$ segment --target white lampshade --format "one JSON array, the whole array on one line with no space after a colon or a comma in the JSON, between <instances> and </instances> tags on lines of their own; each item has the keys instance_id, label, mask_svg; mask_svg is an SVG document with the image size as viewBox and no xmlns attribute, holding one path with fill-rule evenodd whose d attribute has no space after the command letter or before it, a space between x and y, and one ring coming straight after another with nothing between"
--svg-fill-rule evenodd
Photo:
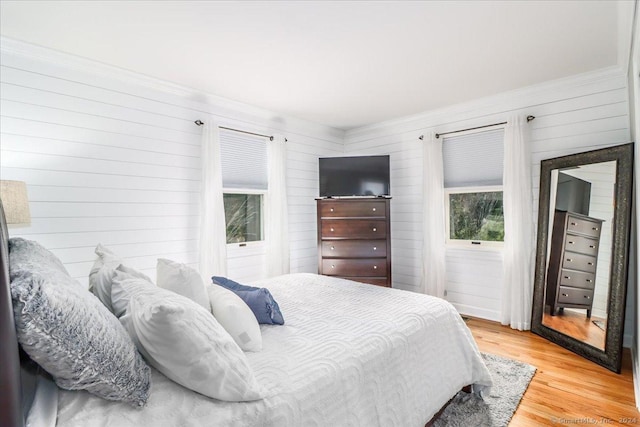
<instances>
[{"instance_id":1,"label":"white lampshade","mask_svg":"<svg viewBox=\"0 0 640 427\"><path fill-rule=\"evenodd\" d=\"M5 214L7 224L24 226L29 225L31 221L27 192L26 183L20 181L0 180L0 197Z\"/></svg>"}]
</instances>

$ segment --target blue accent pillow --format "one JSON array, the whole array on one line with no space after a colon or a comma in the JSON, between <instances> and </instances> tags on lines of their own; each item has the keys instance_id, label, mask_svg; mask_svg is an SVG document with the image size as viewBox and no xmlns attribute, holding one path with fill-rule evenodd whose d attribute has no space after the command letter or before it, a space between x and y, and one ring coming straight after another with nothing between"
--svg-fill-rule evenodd
<instances>
[{"instance_id":1,"label":"blue accent pillow","mask_svg":"<svg viewBox=\"0 0 640 427\"><path fill-rule=\"evenodd\" d=\"M260 288L243 285L224 277L216 276L212 276L213 283L219 285L232 291L242 299L247 304L254 314L259 324L284 324L283 316L276 301L267 288Z\"/></svg>"}]
</instances>

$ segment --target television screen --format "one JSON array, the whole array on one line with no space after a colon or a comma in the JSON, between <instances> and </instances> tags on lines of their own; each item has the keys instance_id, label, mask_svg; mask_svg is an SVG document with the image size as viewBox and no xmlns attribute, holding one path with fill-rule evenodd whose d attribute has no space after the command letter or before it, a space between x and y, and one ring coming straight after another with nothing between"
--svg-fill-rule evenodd
<instances>
[{"instance_id":1,"label":"television screen","mask_svg":"<svg viewBox=\"0 0 640 427\"><path fill-rule=\"evenodd\" d=\"M556 202L555 209L589 215L590 200L591 192L591 183L573 176L567 173L559 172L556 190Z\"/></svg>"},{"instance_id":2,"label":"television screen","mask_svg":"<svg viewBox=\"0 0 640 427\"><path fill-rule=\"evenodd\" d=\"M389 155L376 156L336 157L319 158L319 177L320 197L345 197L362 196L377 197L390 195L390 180Z\"/></svg>"}]
</instances>

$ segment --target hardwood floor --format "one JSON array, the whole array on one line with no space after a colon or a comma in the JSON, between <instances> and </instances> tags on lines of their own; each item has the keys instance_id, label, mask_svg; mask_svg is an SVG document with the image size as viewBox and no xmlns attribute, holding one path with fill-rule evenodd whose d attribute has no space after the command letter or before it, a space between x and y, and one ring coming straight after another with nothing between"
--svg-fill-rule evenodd
<instances>
[{"instance_id":1,"label":"hardwood floor","mask_svg":"<svg viewBox=\"0 0 640 427\"><path fill-rule=\"evenodd\" d=\"M510 424L511 427L525 426L600 425L621 426L640 425L640 414L635 405L635 401L630 352L626 348L623 360L622 374L618 375L563 348L531 332L520 332L494 322L470 318L467 323L475 338L481 351L500 355L525 362L535 366L537 370Z\"/></svg>"},{"instance_id":2,"label":"hardwood floor","mask_svg":"<svg viewBox=\"0 0 640 427\"><path fill-rule=\"evenodd\" d=\"M578 313L567 309L553 316L545 312L543 316L542 324L550 328L589 344L600 349L605 349L605 339L606 319L594 316L588 319L584 313ZM603 325L602 329L593 322L598 321Z\"/></svg>"}]
</instances>

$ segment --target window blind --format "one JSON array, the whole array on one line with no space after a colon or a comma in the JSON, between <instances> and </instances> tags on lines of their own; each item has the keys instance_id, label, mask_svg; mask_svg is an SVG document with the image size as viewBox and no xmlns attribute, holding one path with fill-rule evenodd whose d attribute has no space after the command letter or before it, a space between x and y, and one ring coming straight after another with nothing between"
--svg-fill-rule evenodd
<instances>
[{"instance_id":1,"label":"window blind","mask_svg":"<svg viewBox=\"0 0 640 427\"><path fill-rule=\"evenodd\" d=\"M478 186L502 185L504 150L504 128L487 131L443 138L443 162L444 188Z\"/></svg>"},{"instance_id":2,"label":"window blind","mask_svg":"<svg viewBox=\"0 0 640 427\"><path fill-rule=\"evenodd\" d=\"M224 189L240 189L267 190L268 186L267 161L267 143L266 138L222 129L220 129L220 138L223 187Z\"/></svg>"}]
</instances>

